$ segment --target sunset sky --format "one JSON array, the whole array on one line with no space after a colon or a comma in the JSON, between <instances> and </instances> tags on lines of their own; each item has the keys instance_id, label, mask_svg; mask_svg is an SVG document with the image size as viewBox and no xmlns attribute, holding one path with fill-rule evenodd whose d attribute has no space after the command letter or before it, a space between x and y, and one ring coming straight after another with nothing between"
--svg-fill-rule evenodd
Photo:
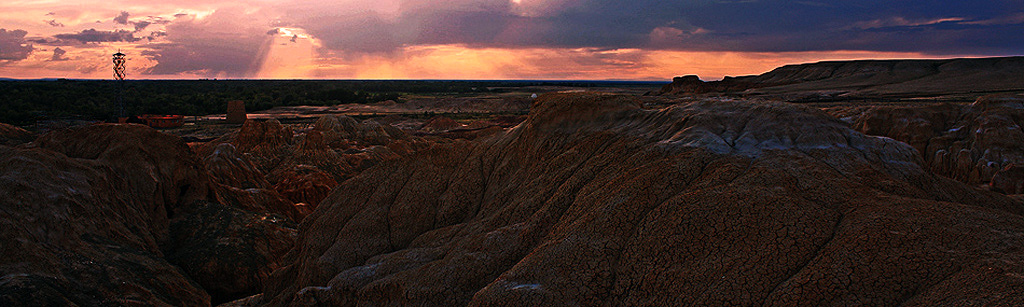
<instances>
[{"instance_id":1,"label":"sunset sky","mask_svg":"<svg viewBox=\"0 0 1024 307\"><path fill-rule=\"evenodd\" d=\"M667 80L676 75L697 74L707 80L729 75L759 74L780 65L825 60L881 58L935 58L1024 55L1024 0L967 1L803 1L759 0L608 1L592 0L351 0L343 1L253 0L243 1L193 0L145 0L123 1L77 0L6 0L0 3L0 78L111 78L111 54L120 50L128 55L128 76L133 79L204 78L449 79Z\"/></svg>"}]
</instances>

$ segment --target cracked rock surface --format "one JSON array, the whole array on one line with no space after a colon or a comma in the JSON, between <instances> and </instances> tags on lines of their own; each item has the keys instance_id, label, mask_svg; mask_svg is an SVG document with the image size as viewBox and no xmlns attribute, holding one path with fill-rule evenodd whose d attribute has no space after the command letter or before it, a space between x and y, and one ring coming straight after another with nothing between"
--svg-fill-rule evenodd
<instances>
[{"instance_id":1,"label":"cracked rock surface","mask_svg":"<svg viewBox=\"0 0 1024 307\"><path fill-rule=\"evenodd\" d=\"M648 111L631 97L597 94L552 94L536 99L527 120L513 129L480 142L459 141L433 146L404 158L385 161L340 184L300 226L296 247L283 258L284 267L269 277L264 294L249 301L278 306L353 305L479 306L570 305L910 305L961 304L1024 305L1024 203L998 194L979 190L930 172L912 146L887 138L866 136L819 110L791 104L704 100Z\"/></svg>"}]
</instances>

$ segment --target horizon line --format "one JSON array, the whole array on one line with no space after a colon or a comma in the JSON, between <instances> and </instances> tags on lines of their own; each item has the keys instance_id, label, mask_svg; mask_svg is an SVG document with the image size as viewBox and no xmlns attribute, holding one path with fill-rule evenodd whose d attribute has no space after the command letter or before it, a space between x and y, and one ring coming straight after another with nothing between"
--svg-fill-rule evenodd
<instances>
[{"instance_id":1,"label":"horizon line","mask_svg":"<svg viewBox=\"0 0 1024 307\"><path fill-rule=\"evenodd\" d=\"M607 83L671 83L671 78L663 81L645 80L608 79L602 80L570 79L297 79L251 78L199 78L195 79L126 79L123 81L361 81L415 82L419 81L432 82L584 82ZM52 77L23 79L17 78L0 77L0 81L59 81L63 80L74 81L119 81L114 79L67 78L56 78Z\"/></svg>"}]
</instances>

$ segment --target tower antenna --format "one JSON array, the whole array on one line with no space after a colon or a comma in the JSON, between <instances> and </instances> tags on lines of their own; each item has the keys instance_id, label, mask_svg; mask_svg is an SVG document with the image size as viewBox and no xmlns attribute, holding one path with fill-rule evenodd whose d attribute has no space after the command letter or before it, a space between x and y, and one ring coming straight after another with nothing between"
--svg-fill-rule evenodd
<instances>
[{"instance_id":1,"label":"tower antenna","mask_svg":"<svg viewBox=\"0 0 1024 307\"><path fill-rule=\"evenodd\" d=\"M125 65L126 61L125 56L119 49L118 52L113 55L113 63L114 77L118 84L117 100L119 108L119 116L122 120L126 120L125 108L123 98L125 76Z\"/></svg>"}]
</instances>

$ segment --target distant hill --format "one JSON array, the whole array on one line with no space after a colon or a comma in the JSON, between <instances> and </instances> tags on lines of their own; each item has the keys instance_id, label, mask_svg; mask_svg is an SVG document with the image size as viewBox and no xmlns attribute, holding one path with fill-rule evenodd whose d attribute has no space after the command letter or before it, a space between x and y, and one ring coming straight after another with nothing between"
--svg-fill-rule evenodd
<instances>
[{"instance_id":1,"label":"distant hill","mask_svg":"<svg viewBox=\"0 0 1024 307\"><path fill-rule=\"evenodd\" d=\"M705 82L693 75L674 78L672 83L663 87L658 95L724 94L728 95L761 96L794 100L845 100L875 98L952 97L968 98L996 92L1024 92L1024 57L987 58L931 60L879 60L833 61L783 66L761 75L734 77L727 77L720 81Z\"/></svg>"}]
</instances>

